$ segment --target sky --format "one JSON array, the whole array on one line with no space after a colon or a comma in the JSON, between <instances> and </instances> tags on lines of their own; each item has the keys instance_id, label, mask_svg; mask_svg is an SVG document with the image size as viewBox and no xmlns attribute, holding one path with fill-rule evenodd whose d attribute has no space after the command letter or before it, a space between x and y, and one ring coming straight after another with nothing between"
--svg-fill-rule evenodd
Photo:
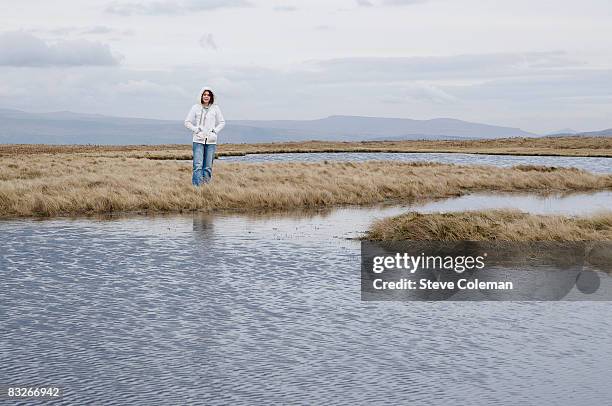
<instances>
[{"instance_id":1,"label":"sky","mask_svg":"<svg viewBox=\"0 0 612 406\"><path fill-rule=\"evenodd\" d=\"M340 0L336 1L200 0L57 1L22 0L5 5L0 19L0 107L36 112L69 111L120 116L183 120L202 86L210 85L227 119L313 119L336 115L352 115L425 119L444 117L519 128L537 133L548 133L567 128L585 132L612 127L612 4L607 0Z\"/></svg>"}]
</instances>

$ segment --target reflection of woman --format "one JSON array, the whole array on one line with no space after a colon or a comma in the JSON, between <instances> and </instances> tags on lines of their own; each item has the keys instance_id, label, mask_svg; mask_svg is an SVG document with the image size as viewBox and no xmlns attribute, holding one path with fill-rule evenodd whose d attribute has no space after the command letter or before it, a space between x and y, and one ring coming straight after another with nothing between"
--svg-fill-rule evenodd
<instances>
[{"instance_id":1,"label":"reflection of woman","mask_svg":"<svg viewBox=\"0 0 612 406\"><path fill-rule=\"evenodd\" d=\"M199 103L192 106L185 120L185 127L193 132L193 169L192 184L195 186L210 182L212 175L212 168L217 142L217 134L225 127L225 120L218 105L214 101L214 95L212 89L205 87L200 91L199 98Z\"/></svg>"}]
</instances>

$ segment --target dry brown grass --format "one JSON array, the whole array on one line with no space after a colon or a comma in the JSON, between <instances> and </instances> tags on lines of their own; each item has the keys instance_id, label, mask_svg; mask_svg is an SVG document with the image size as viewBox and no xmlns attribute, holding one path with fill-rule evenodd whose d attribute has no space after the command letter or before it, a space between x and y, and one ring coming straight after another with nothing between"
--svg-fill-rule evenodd
<instances>
[{"instance_id":1,"label":"dry brown grass","mask_svg":"<svg viewBox=\"0 0 612 406\"><path fill-rule=\"evenodd\" d=\"M370 240L407 240L430 241L612 241L612 212L588 217L576 217L533 215L517 211L502 210L423 214L412 212L390 218L380 220L374 223L364 238Z\"/></svg>"},{"instance_id":2,"label":"dry brown grass","mask_svg":"<svg viewBox=\"0 0 612 406\"><path fill-rule=\"evenodd\" d=\"M25 161L21 155L0 156L0 217L29 216L44 216L122 212L165 212L189 210L279 210L376 203L394 199L407 201L418 198L434 198L459 195L477 191L524 191L533 192L595 190L612 188L612 175L596 175L575 169L554 169L538 167L501 168L482 166L463 166L443 164L388 162L280 163L255 164L216 162L213 183L198 189L191 187L191 165L187 162L146 160L126 157L114 158L77 153L69 154L56 153L30 156Z\"/></svg>"},{"instance_id":3,"label":"dry brown grass","mask_svg":"<svg viewBox=\"0 0 612 406\"><path fill-rule=\"evenodd\" d=\"M358 142L332 142L318 141L252 144L219 144L217 156L269 153L307 152L445 152L510 155L586 156L612 157L612 137L586 137L568 136L562 137L528 138L512 138L492 140L438 141L380 141ZM113 157L134 157L156 159L191 159L191 144L160 145L105 146L97 145L20 145L0 145L0 156L35 154L59 154L66 153Z\"/></svg>"},{"instance_id":4,"label":"dry brown grass","mask_svg":"<svg viewBox=\"0 0 612 406\"><path fill-rule=\"evenodd\" d=\"M151 151L190 151L190 146L186 144L150 145L60 145L38 144L0 144L0 156L39 154L84 154L116 152Z\"/></svg>"}]
</instances>

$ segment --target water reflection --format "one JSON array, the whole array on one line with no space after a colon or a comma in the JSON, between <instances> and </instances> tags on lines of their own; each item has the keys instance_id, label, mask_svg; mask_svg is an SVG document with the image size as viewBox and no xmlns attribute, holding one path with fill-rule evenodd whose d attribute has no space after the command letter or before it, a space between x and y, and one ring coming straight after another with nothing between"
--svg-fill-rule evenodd
<instances>
[{"instance_id":1,"label":"water reflection","mask_svg":"<svg viewBox=\"0 0 612 406\"><path fill-rule=\"evenodd\" d=\"M214 217L212 214L202 213L197 213L193 215L193 228L194 234L197 234L200 238L205 240L210 237L214 235Z\"/></svg>"},{"instance_id":2,"label":"water reflection","mask_svg":"<svg viewBox=\"0 0 612 406\"><path fill-rule=\"evenodd\" d=\"M610 210L612 206L612 191L601 191L593 193L554 193L542 195L509 193L478 193L447 199L425 202L411 206L411 210L430 213L435 212L451 212L468 210L505 209L514 209L534 214L555 215L588 215Z\"/></svg>"}]
</instances>

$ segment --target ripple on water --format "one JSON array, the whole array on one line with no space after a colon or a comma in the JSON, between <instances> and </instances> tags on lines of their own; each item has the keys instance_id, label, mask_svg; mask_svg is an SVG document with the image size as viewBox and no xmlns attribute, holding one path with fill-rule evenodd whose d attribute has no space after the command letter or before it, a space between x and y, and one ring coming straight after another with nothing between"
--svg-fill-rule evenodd
<instances>
[{"instance_id":1,"label":"ripple on water","mask_svg":"<svg viewBox=\"0 0 612 406\"><path fill-rule=\"evenodd\" d=\"M506 167L518 165L537 165L561 167L573 167L597 173L612 173L612 158L590 157L529 156L498 155L451 153L365 153L341 152L339 153L295 153L273 154L250 154L243 156L232 156L219 158L220 162L303 162L336 161L358 161L377 160L400 161L435 162L468 165L488 165Z\"/></svg>"},{"instance_id":2,"label":"ripple on water","mask_svg":"<svg viewBox=\"0 0 612 406\"><path fill-rule=\"evenodd\" d=\"M304 216L202 215L123 218L105 221L78 219L2 221L0 268L3 274L0 302L2 337L0 344L0 382L54 384L65 388L70 403L140 404L343 403L501 404L506 402L532 404L605 404L612 394L607 378L612 362L610 304L593 302L439 303L360 302L359 242L343 238L365 229L373 219L410 210L406 207L343 208Z\"/></svg>"}]
</instances>

